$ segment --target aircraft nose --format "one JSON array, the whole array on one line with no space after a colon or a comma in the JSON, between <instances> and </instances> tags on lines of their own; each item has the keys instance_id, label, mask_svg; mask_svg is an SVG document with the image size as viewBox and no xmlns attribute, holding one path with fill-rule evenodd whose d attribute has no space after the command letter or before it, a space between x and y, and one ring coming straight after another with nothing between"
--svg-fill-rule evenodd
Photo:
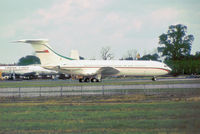
<instances>
[{"instance_id":1,"label":"aircraft nose","mask_svg":"<svg viewBox=\"0 0 200 134\"><path fill-rule=\"evenodd\" d=\"M169 73L173 70L169 67L167 67L167 69L169 72Z\"/></svg>"},{"instance_id":2,"label":"aircraft nose","mask_svg":"<svg viewBox=\"0 0 200 134\"><path fill-rule=\"evenodd\" d=\"M169 74L172 70L170 67L165 64L164 63L164 68L168 73Z\"/></svg>"}]
</instances>

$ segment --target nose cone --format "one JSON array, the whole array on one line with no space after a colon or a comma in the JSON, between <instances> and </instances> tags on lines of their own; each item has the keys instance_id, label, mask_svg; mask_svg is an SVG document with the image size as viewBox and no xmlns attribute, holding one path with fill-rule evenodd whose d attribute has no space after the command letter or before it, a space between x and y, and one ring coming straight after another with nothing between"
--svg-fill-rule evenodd
<instances>
[{"instance_id":1,"label":"nose cone","mask_svg":"<svg viewBox=\"0 0 200 134\"><path fill-rule=\"evenodd\" d=\"M168 71L168 75L172 70L171 68L167 66L166 70Z\"/></svg>"},{"instance_id":2,"label":"nose cone","mask_svg":"<svg viewBox=\"0 0 200 134\"><path fill-rule=\"evenodd\" d=\"M163 65L163 69L165 70L168 75L172 70L170 67L165 64L161 64Z\"/></svg>"},{"instance_id":3,"label":"nose cone","mask_svg":"<svg viewBox=\"0 0 200 134\"><path fill-rule=\"evenodd\" d=\"M172 70L169 66L170 73Z\"/></svg>"}]
</instances>

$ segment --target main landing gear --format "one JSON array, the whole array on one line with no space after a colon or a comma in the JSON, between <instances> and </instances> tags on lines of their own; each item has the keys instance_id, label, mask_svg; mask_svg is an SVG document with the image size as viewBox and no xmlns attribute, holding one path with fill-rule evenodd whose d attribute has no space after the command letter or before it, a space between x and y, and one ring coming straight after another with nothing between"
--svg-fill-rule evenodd
<instances>
[{"instance_id":1,"label":"main landing gear","mask_svg":"<svg viewBox=\"0 0 200 134\"><path fill-rule=\"evenodd\" d=\"M157 80L155 76L152 78L152 81L156 81Z\"/></svg>"},{"instance_id":2,"label":"main landing gear","mask_svg":"<svg viewBox=\"0 0 200 134\"><path fill-rule=\"evenodd\" d=\"M79 79L79 81L80 83L85 82L100 82L102 80L95 78L84 78L82 79L83 78Z\"/></svg>"}]
</instances>

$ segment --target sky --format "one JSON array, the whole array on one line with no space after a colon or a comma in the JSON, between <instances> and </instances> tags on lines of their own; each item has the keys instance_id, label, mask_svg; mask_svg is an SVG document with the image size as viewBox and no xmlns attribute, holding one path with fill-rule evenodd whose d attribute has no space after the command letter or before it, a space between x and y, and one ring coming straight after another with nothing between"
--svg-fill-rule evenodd
<instances>
[{"instance_id":1,"label":"sky","mask_svg":"<svg viewBox=\"0 0 200 134\"><path fill-rule=\"evenodd\" d=\"M194 55L196 51L200 51L200 0L0 0L0 63L10 64L17 63L20 58L25 56L34 54L32 47L28 44L16 44L10 42L22 39L49 39L49 43L55 51L65 56L69 56L71 50L79 50L79 55L88 59L101 59L101 55L100 52L103 47L110 47L115 59L119 59L125 56L129 50L135 50L142 55L155 52L156 49L159 45L159 37L162 33L166 33L170 25L182 24L187 26L187 34L193 34L195 39L192 45L192 52Z\"/></svg>"}]
</instances>

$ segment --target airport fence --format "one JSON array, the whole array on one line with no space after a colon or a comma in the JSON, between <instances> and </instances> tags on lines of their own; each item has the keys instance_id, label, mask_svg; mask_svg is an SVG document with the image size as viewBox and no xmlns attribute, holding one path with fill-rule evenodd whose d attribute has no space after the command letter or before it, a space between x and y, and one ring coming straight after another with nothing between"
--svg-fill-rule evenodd
<instances>
[{"instance_id":1,"label":"airport fence","mask_svg":"<svg viewBox=\"0 0 200 134\"><path fill-rule=\"evenodd\" d=\"M43 87L24 87L4 88L0 88L0 97L43 97L64 96L81 96L100 95L113 95L134 94L155 95L163 94L167 94L166 95L179 93L184 94L193 94L200 93L200 84L166 84L158 85L151 84L147 85L112 85L84 86L73 86Z\"/></svg>"}]
</instances>

